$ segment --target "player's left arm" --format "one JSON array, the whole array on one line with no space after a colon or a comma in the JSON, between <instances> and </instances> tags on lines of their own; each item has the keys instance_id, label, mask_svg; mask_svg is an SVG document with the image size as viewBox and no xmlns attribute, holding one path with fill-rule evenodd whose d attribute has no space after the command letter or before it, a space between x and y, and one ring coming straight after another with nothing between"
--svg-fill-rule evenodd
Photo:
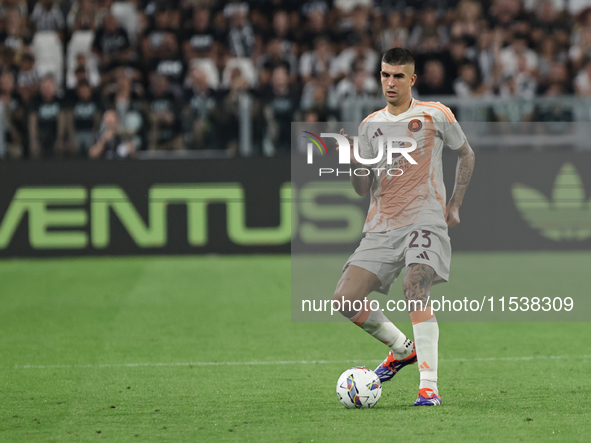
<instances>
[{"instance_id":1,"label":"player's left arm","mask_svg":"<svg viewBox=\"0 0 591 443\"><path fill-rule=\"evenodd\" d=\"M458 155L455 183L453 194L446 208L446 221L449 228L454 227L460 223L459 210L462 204L464 196L473 173L475 161L475 154L467 141L458 149L453 151Z\"/></svg>"}]
</instances>

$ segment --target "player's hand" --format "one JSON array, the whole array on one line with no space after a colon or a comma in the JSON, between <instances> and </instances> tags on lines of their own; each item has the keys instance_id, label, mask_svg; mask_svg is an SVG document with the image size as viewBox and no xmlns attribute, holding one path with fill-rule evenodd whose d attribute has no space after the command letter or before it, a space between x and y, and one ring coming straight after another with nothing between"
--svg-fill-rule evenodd
<instances>
[{"instance_id":1,"label":"player's hand","mask_svg":"<svg viewBox=\"0 0 591 443\"><path fill-rule=\"evenodd\" d=\"M457 226L460 222L459 211L459 207L457 203L450 201L447 206L446 211L447 216L446 217L446 222L449 228Z\"/></svg>"},{"instance_id":2,"label":"player's hand","mask_svg":"<svg viewBox=\"0 0 591 443\"><path fill-rule=\"evenodd\" d=\"M355 159L353 145L354 147L354 142L353 137L351 137L344 133L344 129L342 127L339 133L339 134L344 136L348 139L350 147L350 160L351 164L358 164L359 162ZM336 150L339 151L338 144L337 144Z\"/></svg>"}]
</instances>

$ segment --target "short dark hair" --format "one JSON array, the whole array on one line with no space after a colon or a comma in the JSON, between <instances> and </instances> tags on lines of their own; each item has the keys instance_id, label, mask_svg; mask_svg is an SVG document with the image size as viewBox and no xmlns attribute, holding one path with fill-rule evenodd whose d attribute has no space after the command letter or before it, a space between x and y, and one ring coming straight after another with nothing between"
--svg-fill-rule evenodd
<instances>
[{"instance_id":1,"label":"short dark hair","mask_svg":"<svg viewBox=\"0 0 591 443\"><path fill-rule=\"evenodd\" d=\"M411 53L407 49L398 47L396 48L392 48L388 50L384 53L381 62L392 65L398 65L415 64L415 60Z\"/></svg>"}]
</instances>

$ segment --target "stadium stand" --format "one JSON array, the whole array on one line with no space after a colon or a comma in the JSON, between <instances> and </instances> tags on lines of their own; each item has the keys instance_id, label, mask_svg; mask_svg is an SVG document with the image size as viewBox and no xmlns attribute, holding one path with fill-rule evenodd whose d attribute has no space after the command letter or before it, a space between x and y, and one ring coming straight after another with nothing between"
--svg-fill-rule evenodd
<instances>
[{"instance_id":1,"label":"stadium stand","mask_svg":"<svg viewBox=\"0 0 591 443\"><path fill-rule=\"evenodd\" d=\"M187 152L197 158L212 150L224 151L224 155L282 155L289 151L289 121L332 121L357 119L381 103L378 77L380 53L393 46L408 47L416 57L419 78L414 91L415 97L436 97L450 103L461 121L556 121L589 120L588 100L591 95L591 0L309 0L301 3L294 0L223 1L207 0L61 0L5 0L0 7L0 105L2 109L0 158L88 157L88 125L83 136L77 135L77 124L57 125L83 109L80 104L75 108L78 84L90 85L96 111L116 110L121 139L134 145L135 157L150 157L146 151L170 150ZM51 104L60 118L45 122L47 131L64 139L40 150L27 125ZM39 87L48 75L57 92L43 95ZM105 133L104 125L98 123L90 130L96 142ZM246 141L238 134L250 134Z\"/></svg>"}]
</instances>

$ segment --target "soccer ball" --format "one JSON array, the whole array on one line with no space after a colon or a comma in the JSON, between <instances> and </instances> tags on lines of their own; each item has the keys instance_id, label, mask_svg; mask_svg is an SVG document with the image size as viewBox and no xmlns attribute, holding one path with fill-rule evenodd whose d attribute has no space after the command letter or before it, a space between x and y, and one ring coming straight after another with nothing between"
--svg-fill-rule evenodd
<instances>
[{"instance_id":1,"label":"soccer ball","mask_svg":"<svg viewBox=\"0 0 591 443\"><path fill-rule=\"evenodd\" d=\"M340 402L347 408L370 408L376 405L380 398L382 390L381 382L375 372L365 367L360 366L348 369L342 373L337 382L336 389L337 396Z\"/></svg>"}]
</instances>

